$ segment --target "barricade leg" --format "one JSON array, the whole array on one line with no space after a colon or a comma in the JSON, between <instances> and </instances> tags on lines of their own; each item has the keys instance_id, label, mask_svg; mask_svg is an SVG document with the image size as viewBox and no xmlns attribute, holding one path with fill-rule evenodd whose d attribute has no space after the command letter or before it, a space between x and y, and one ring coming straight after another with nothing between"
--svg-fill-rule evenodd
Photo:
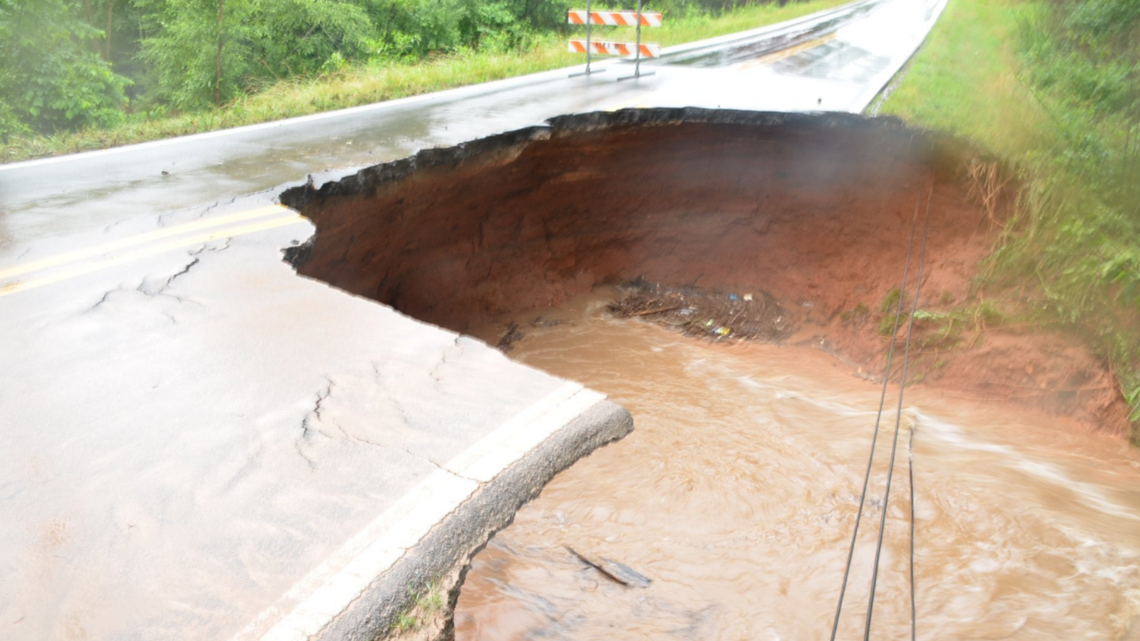
<instances>
[{"instance_id":1,"label":"barricade leg","mask_svg":"<svg viewBox=\"0 0 1140 641\"><path fill-rule=\"evenodd\" d=\"M586 51L587 59L585 71L571 74L568 77L588 76L594 73L599 73L605 71L605 69L595 72L591 70L592 55L591 34L592 28L591 9L592 7L591 0L587 0L586 19Z\"/></svg>"},{"instance_id":2,"label":"barricade leg","mask_svg":"<svg viewBox=\"0 0 1140 641\"><path fill-rule=\"evenodd\" d=\"M641 74L640 70L641 50L641 34L642 12L643 4L642 0L638 0L637 14L636 19L637 23L636 28L636 44L635 67L635 75L619 78L618 81L629 79L637 79L643 76L647 76L654 75L655 72L649 72L645 74Z\"/></svg>"}]
</instances>

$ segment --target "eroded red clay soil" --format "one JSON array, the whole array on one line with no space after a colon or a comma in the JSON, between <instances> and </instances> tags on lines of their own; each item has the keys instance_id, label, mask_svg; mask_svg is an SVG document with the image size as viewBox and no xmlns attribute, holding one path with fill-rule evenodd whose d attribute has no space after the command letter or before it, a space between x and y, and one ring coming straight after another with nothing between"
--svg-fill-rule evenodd
<instances>
[{"instance_id":1,"label":"eroded red clay soil","mask_svg":"<svg viewBox=\"0 0 1140 641\"><path fill-rule=\"evenodd\" d=\"M930 202L930 224L920 308L933 311L967 307L973 299L969 284L994 240L982 209L970 201L964 170L970 151L892 123L849 116L798 116L691 110L632 110L555 119L552 126L525 130L373 168L317 191L304 187L285 193L282 202L299 208L318 228L316 242L300 273L390 305L406 314L459 331L550 305L603 284L640 277L652 282L736 292L767 291L795 318L794 342L812 341L850 361L854 370L870 377L882 372L889 340L879 332L881 302L900 282L913 216ZM1104 365L1069 336L988 328L975 321L941 341L945 325L921 328L911 377L953 395L1026 405L1074 417L1087 426L1124 435L1127 427L1126 407Z\"/></svg>"}]
</instances>

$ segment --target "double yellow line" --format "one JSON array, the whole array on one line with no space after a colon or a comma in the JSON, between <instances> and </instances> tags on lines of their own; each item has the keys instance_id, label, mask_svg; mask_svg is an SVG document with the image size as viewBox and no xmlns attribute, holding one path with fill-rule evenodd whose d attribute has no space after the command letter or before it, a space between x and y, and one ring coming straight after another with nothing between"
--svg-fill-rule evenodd
<instances>
[{"instance_id":1,"label":"double yellow line","mask_svg":"<svg viewBox=\"0 0 1140 641\"><path fill-rule=\"evenodd\" d=\"M792 57L828 43L836 39L836 33L831 33L821 37L763 56L737 65L737 71L742 71L756 67L767 65Z\"/></svg>"},{"instance_id":2,"label":"double yellow line","mask_svg":"<svg viewBox=\"0 0 1140 641\"><path fill-rule=\"evenodd\" d=\"M836 39L836 33L832 33L741 63L728 67L739 72L774 63L800 54L828 43ZM612 112L622 109L635 106L640 109L647 106L647 96L639 94L631 98L614 104L603 109L607 111Z\"/></svg>"},{"instance_id":3,"label":"double yellow line","mask_svg":"<svg viewBox=\"0 0 1140 641\"><path fill-rule=\"evenodd\" d=\"M0 297L13 294L170 251L301 222L305 219L288 208L278 205L274 205L206 219L141 234L17 265L0 270ZM267 220L234 225L262 218Z\"/></svg>"}]
</instances>

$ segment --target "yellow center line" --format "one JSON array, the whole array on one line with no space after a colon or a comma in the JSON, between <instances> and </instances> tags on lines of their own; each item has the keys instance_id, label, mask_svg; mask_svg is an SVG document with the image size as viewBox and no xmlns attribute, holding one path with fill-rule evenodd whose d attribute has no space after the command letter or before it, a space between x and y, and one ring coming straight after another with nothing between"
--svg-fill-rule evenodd
<instances>
[{"instance_id":1,"label":"yellow center line","mask_svg":"<svg viewBox=\"0 0 1140 641\"><path fill-rule=\"evenodd\" d=\"M185 233L275 214L293 211L281 205L272 205L266 207L210 218L120 239L95 246L53 256L0 270L0 280L58 266L122 249Z\"/></svg>"},{"instance_id":2,"label":"yellow center line","mask_svg":"<svg viewBox=\"0 0 1140 641\"><path fill-rule=\"evenodd\" d=\"M745 62L737 66L737 71L743 71L758 66L771 64L799 54L830 42L836 38L836 33L831 33L819 38L802 43L761 57L750 61Z\"/></svg>"},{"instance_id":3,"label":"yellow center line","mask_svg":"<svg viewBox=\"0 0 1140 641\"><path fill-rule=\"evenodd\" d=\"M178 239L170 242L145 248L128 253L107 257L94 262L76 266L34 279L0 286L0 297L9 295L101 270L117 265L145 258L169 251L222 239L274 228L305 221L302 216L294 214L285 218L280 218Z\"/></svg>"},{"instance_id":4,"label":"yellow center line","mask_svg":"<svg viewBox=\"0 0 1140 641\"><path fill-rule=\"evenodd\" d=\"M612 112L625 108L634 106L637 103L646 100L647 96L639 95L633 98L617 103L613 106L604 109L605 111ZM636 106L636 108L641 109L646 107L644 102L641 104Z\"/></svg>"}]
</instances>

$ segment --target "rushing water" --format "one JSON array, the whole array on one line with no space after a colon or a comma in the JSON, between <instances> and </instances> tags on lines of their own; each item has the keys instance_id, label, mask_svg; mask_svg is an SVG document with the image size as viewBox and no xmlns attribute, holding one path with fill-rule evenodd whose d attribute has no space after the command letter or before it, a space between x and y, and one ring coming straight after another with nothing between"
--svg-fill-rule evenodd
<instances>
[{"instance_id":1,"label":"rushing water","mask_svg":"<svg viewBox=\"0 0 1140 641\"><path fill-rule=\"evenodd\" d=\"M560 324L520 322L527 334L513 349L512 357L607 393L635 416L634 433L598 451L555 478L477 557L462 589L456 613L456 636L459 641L545 639L821 640L829 638L881 389L821 352L805 348L698 342L639 321L608 319L596 295L543 314L542 321L561 320ZM896 471L890 495L871 639L904 639L910 636L908 437L915 426L913 451L916 511L915 580L919 639L1140 639L1140 493L1140 454L1117 440L1077 431L1063 420L939 397L920 388L907 391ZM897 393L891 386L838 638L862 639ZM564 546L624 563L653 580L646 589L618 585L576 559Z\"/></svg>"}]
</instances>

